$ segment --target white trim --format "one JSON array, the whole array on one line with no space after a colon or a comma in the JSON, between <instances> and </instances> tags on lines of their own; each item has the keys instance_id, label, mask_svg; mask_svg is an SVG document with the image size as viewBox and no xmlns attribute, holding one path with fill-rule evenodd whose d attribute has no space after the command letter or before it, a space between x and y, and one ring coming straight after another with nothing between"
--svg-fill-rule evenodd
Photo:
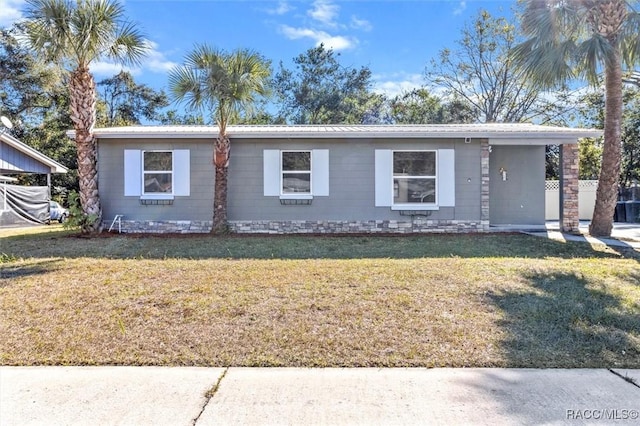
<instances>
[{"instance_id":1,"label":"white trim","mask_svg":"<svg viewBox=\"0 0 640 426\"><path fill-rule=\"evenodd\" d=\"M314 196L310 194L298 194L293 193L289 194L284 194L279 196L279 199L284 200L290 199L293 200L311 200L315 197Z\"/></svg>"},{"instance_id":2,"label":"white trim","mask_svg":"<svg viewBox=\"0 0 640 426\"><path fill-rule=\"evenodd\" d=\"M174 150L155 150L141 150L141 195L150 196L154 197L159 194L164 195L169 195L173 196L175 192L175 181L174 177L175 161ZM171 192L145 192L145 174L167 174L171 176ZM171 170L152 170L146 171L144 168L144 157L146 153L171 153Z\"/></svg>"},{"instance_id":3,"label":"white trim","mask_svg":"<svg viewBox=\"0 0 640 426\"><path fill-rule=\"evenodd\" d=\"M124 196L136 196L143 200L150 200L157 199L159 200L174 199L174 196L190 196L190 150L136 150L124 149ZM144 183L143 156L144 152L172 152L172 193L143 193ZM152 170L147 173L153 173Z\"/></svg>"},{"instance_id":4,"label":"white trim","mask_svg":"<svg viewBox=\"0 0 640 426\"><path fill-rule=\"evenodd\" d=\"M141 201L142 200L172 200L175 198L173 194L164 194L160 193L154 194L149 193L151 194L145 194L140 196Z\"/></svg>"},{"instance_id":5,"label":"white trim","mask_svg":"<svg viewBox=\"0 0 640 426\"><path fill-rule=\"evenodd\" d=\"M280 151L276 149L265 149L263 152L263 192L264 196L280 196Z\"/></svg>"},{"instance_id":6,"label":"white trim","mask_svg":"<svg viewBox=\"0 0 640 426\"><path fill-rule=\"evenodd\" d=\"M280 166L279 175L280 179L279 184L280 196L301 195L307 195L312 196L314 188L313 175L313 161L314 154L313 150L280 150L279 164ZM301 170L287 171L283 170L283 162L282 158L285 153L309 153L309 171ZM284 192L284 173L291 174L309 175L309 192Z\"/></svg>"},{"instance_id":7,"label":"white trim","mask_svg":"<svg viewBox=\"0 0 640 426\"><path fill-rule=\"evenodd\" d=\"M329 149L315 149L312 151L311 164L311 178L312 196L329 196Z\"/></svg>"},{"instance_id":8,"label":"white trim","mask_svg":"<svg viewBox=\"0 0 640 426\"><path fill-rule=\"evenodd\" d=\"M190 196L190 150L173 150L173 194L176 196Z\"/></svg>"},{"instance_id":9,"label":"white trim","mask_svg":"<svg viewBox=\"0 0 640 426\"><path fill-rule=\"evenodd\" d=\"M392 207L395 206L401 207L394 210L423 210L423 206L432 206L436 211L439 204L439 185L438 181L439 159L438 150L434 149L420 150L404 149L402 150L392 150L391 155L391 175L392 185L395 185L395 179L422 179L424 180L431 179L435 180L434 197L434 202L424 203L395 203L393 192L391 197L392 203ZM394 154L397 152L430 152L434 154L435 168L435 175L418 175L396 176L393 171L394 165Z\"/></svg>"},{"instance_id":10,"label":"white trim","mask_svg":"<svg viewBox=\"0 0 640 426\"><path fill-rule=\"evenodd\" d=\"M440 207L454 207L455 205L456 192L455 183L455 150L451 149L438 149L437 178L437 202Z\"/></svg>"},{"instance_id":11,"label":"white trim","mask_svg":"<svg viewBox=\"0 0 640 426\"><path fill-rule=\"evenodd\" d=\"M391 206L391 210L396 211L406 210L427 211L435 211L439 210L440 206L431 203L427 204L411 203L413 204L395 204Z\"/></svg>"},{"instance_id":12,"label":"white trim","mask_svg":"<svg viewBox=\"0 0 640 426\"><path fill-rule=\"evenodd\" d=\"M393 163L392 150L388 149L377 149L375 152L374 166L375 206L378 207L389 207L393 205Z\"/></svg>"},{"instance_id":13,"label":"white trim","mask_svg":"<svg viewBox=\"0 0 640 426\"><path fill-rule=\"evenodd\" d=\"M124 196L140 196L142 193L141 185L142 185L142 150L134 150L124 149Z\"/></svg>"},{"instance_id":14,"label":"white trim","mask_svg":"<svg viewBox=\"0 0 640 426\"><path fill-rule=\"evenodd\" d=\"M480 139L524 139L536 139L548 144L560 143L565 144L574 144L581 137L599 137L603 134L602 130L545 126L522 123L483 123L485 124L423 125L304 125L300 126L274 125L243 125L229 126L226 131L231 139L310 138L326 139L345 138L454 138L461 139L470 138L472 143L478 143ZM94 136L100 139L117 138L161 138L184 139L198 138L215 139L219 134L217 126L130 126L121 127L94 129ZM73 138L74 131L67 134Z\"/></svg>"},{"instance_id":15,"label":"white trim","mask_svg":"<svg viewBox=\"0 0 640 426\"><path fill-rule=\"evenodd\" d=\"M455 150L451 149L427 150L386 150L375 150L375 207L391 207L391 210L438 210L442 207L455 207ZM402 178L416 178L435 179L436 183L435 203L394 203L393 187L395 177L393 171L394 152L435 152L436 176L407 176Z\"/></svg>"}]
</instances>

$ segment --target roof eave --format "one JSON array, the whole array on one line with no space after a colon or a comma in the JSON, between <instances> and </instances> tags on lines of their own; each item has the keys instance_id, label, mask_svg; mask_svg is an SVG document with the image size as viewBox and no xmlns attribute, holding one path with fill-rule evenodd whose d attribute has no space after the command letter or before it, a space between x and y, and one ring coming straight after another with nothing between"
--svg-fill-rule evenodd
<instances>
[{"instance_id":1,"label":"roof eave","mask_svg":"<svg viewBox=\"0 0 640 426\"><path fill-rule=\"evenodd\" d=\"M68 173L68 168L27 145L10 135L5 133L6 134L0 134L0 140L17 150L50 168L50 173Z\"/></svg>"},{"instance_id":2,"label":"roof eave","mask_svg":"<svg viewBox=\"0 0 640 426\"><path fill-rule=\"evenodd\" d=\"M492 123L490 124L460 125L298 125L294 126L280 125L257 125L229 126L226 132L231 139L378 139L387 138L398 139L421 138L454 138L489 139L497 143L515 139L536 140L539 145L549 140L549 144L564 143L576 143L579 138L601 136L603 131L592 129L553 127L525 124L506 124ZM217 126L132 126L94 129L94 136L99 139L215 139L218 135ZM67 134L73 138L75 132L71 131Z\"/></svg>"}]
</instances>

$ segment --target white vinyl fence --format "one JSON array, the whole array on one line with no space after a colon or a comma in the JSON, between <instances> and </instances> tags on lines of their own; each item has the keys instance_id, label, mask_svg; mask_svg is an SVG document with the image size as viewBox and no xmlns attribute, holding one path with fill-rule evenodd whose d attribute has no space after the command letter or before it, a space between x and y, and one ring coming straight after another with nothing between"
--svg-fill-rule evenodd
<instances>
[{"instance_id":1,"label":"white vinyl fence","mask_svg":"<svg viewBox=\"0 0 640 426\"><path fill-rule=\"evenodd\" d=\"M591 220L593 211L595 205L596 193L598 182L597 180L579 180L579 220ZM545 220L559 220L559 215L560 207L559 200L560 182L556 180L546 181L545 202Z\"/></svg>"}]
</instances>

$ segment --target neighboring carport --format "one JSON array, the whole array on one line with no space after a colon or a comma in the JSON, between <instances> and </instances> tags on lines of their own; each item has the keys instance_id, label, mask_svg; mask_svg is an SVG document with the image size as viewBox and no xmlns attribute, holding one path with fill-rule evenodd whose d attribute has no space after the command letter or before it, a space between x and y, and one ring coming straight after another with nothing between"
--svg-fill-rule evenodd
<instances>
[{"instance_id":1,"label":"neighboring carport","mask_svg":"<svg viewBox=\"0 0 640 426\"><path fill-rule=\"evenodd\" d=\"M51 173L66 173L68 169L52 159L25 144L9 134L2 132L0 136L0 226L13 226L35 224L41 223L48 218L49 206L48 202L51 194ZM43 174L47 176L47 186L39 187L19 186L10 183L16 181L15 176L23 174Z\"/></svg>"}]
</instances>

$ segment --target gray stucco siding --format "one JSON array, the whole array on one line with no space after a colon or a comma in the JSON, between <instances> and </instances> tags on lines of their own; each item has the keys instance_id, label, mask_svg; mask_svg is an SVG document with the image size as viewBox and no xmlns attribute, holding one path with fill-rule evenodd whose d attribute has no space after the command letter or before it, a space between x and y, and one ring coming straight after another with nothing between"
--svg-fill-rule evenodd
<instances>
[{"instance_id":1,"label":"gray stucco siding","mask_svg":"<svg viewBox=\"0 0 640 426\"><path fill-rule=\"evenodd\" d=\"M110 140L106 142L102 141L98 143L99 157L99 187L104 219L109 221L117 214L123 214L125 219L154 221L161 220L181 220L198 221L211 220L213 200L213 188L212 143L204 141L175 141L164 139L157 140L147 139L131 139L129 140ZM124 196L124 153L126 149L143 150L167 150L186 149L190 151L190 197L175 196L172 205L142 205L138 196Z\"/></svg>"},{"instance_id":2,"label":"gray stucco siding","mask_svg":"<svg viewBox=\"0 0 640 426\"><path fill-rule=\"evenodd\" d=\"M492 225L520 224L531 225L539 225L545 223L545 146L497 146L493 145L490 157L490 221ZM503 179L500 173L501 168L506 169L506 180Z\"/></svg>"},{"instance_id":3,"label":"gray stucco siding","mask_svg":"<svg viewBox=\"0 0 640 426\"><path fill-rule=\"evenodd\" d=\"M478 144L466 144L461 140L393 140L389 139L367 140L315 140L295 141L279 140L239 142L234 144L230 168L229 195L229 220L401 220L407 218L387 207L376 207L374 202L375 194L375 179L374 158L376 149L418 150L456 149L456 187L462 191L460 200L456 197L456 207L442 207L438 210L430 212L430 219L480 219L480 149ZM265 149L298 150L329 149L329 179L330 195L326 197L314 197L311 205L299 206L281 205L278 197L265 197L262 192L263 176L263 153ZM242 179L237 177L241 169ZM473 184L466 182L470 177Z\"/></svg>"},{"instance_id":4,"label":"gray stucco siding","mask_svg":"<svg viewBox=\"0 0 640 426\"><path fill-rule=\"evenodd\" d=\"M481 152L480 144L477 140L471 143L465 143L462 141L455 142L455 153L456 157L455 166L456 192L455 215L455 219L460 220L479 220L481 213L481 160L480 162Z\"/></svg>"},{"instance_id":5,"label":"gray stucco siding","mask_svg":"<svg viewBox=\"0 0 640 426\"><path fill-rule=\"evenodd\" d=\"M406 221L411 219L388 207L375 207L375 172L374 165L376 149L406 150L424 150L455 149L455 207L443 207L430 213L429 220L480 220L480 145L475 141L467 145L463 139L375 139L330 140L326 139L299 140L275 139L264 140L232 139L229 173L228 216L229 221L322 221L391 220ZM126 219L144 221L210 221L212 216L214 171L212 163L212 141L207 139L129 139L119 140L99 140L99 178L104 220L110 220L117 214L124 214ZM124 149L155 150L189 149L190 153L190 197L174 197L173 205L141 205L139 196L124 197ZM311 205L281 205L279 197L264 196L264 171L263 152L268 149L289 150L325 149L329 151L329 196L314 196Z\"/></svg>"}]
</instances>

